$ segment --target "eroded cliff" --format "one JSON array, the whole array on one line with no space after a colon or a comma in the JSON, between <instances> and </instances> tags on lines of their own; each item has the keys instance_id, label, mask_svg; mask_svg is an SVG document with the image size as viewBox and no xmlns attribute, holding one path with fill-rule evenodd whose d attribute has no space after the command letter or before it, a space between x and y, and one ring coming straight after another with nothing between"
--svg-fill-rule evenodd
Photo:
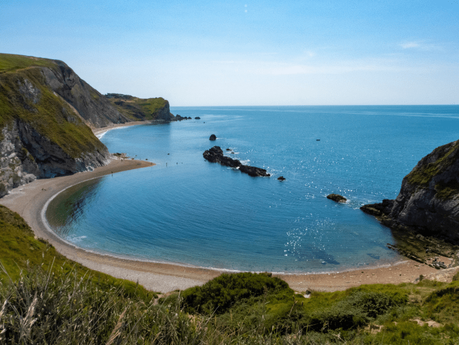
<instances>
[{"instance_id":1,"label":"eroded cliff","mask_svg":"<svg viewBox=\"0 0 459 345\"><path fill-rule=\"evenodd\" d=\"M97 108L96 103L87 100L86 96L94 90L78 78L71 69L62 62L51 60L5 54L0 55L0 198L13 188L38 178L70 174L95 168L108 162L110 155L106 147L94 135L85 122L98 126L110 123L115 118L100 117L100 112L106 111L103 104ZM107 101L108 107L112 106Z\"/></svg>"},{"instance_id":2,"label":"eroded cliff","mask_svg":"<svg viewBox=\"0 0 459 345\"><path fill-rule=\"evenodd\" d=\"M400 192L395 200L385 200L381 203L365 205L361 208L364 212L374 215L386 226L399 229L405 227L422 234L444 238L454 241L459 241L459 140L437 148L431 153L419 161L412 171L403 179Z\"/></svg>"}]
</instances>

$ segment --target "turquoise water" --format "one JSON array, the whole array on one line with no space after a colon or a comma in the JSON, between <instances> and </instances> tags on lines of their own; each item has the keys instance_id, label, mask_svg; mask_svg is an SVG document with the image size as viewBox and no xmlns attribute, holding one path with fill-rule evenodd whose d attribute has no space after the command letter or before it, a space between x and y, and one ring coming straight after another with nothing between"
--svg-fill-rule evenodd
<instances>
[{"instance_id":1,"label":"turquoise water","mask_svg":"<svg viewBox=\"0 0 459 345\"><path fill-rule=\"evenodd\" d=\"M154 167L118 173L69 190L52 204L48 214L56 232L68 241L87 249L140 259L233 270L288 272L306 272L333 271L392 262L398 259L394 252L386 248L386 243L393 241L390 231L358 209L361 205L397 196L403 178L421 158L438 146L459 139L459 106L344 106L324 107L299 106L293 107L174 107L171 111L194 119L170 124L134 126L108 132L102 139L111 152L126 152L129 156L156 162ZM214 145L232 149L234 157L247 164L267 169L273 176L269 178L253 178L238 171L205 161L201 154ZM329 193L343 194L350 201L343 205L326 199ZM217 142L208 141L210 134L217 134ZM283 183L276 180L281 174L287 179Z\"/></svg>"}]
</instances>

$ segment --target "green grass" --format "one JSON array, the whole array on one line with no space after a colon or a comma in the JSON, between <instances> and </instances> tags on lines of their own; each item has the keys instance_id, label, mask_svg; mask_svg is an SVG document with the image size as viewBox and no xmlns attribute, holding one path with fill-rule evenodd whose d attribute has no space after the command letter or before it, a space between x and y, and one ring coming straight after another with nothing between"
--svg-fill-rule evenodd
<instances>
[{"instance_id":1,"label":"green grass","mask_svg":"<svg viewBox=\"0 0 459 345\"><path fill-rule=\"evenodd\" d=\"M427 188L434 177L437 176L446 170L456 161L459 149L457 145L451 143L437 148L422 160L427 160L428 157L432 155L438 155L437 160L429 163L425 163L411 171L406 177L410 184L423 188ZM455 197L459 191L459 182L455 180L446 182L442 180L435 185L436 197L440 199L449 199Z\"/></svg>"},{"instance_id":2,"label":"green grass","mask_svg":"<svg viewBox=\"0 0 459 345\"><path fill-rule=\"evenodd\" d=\"M156 98L143 99L126 95L109 94L108 100L124 115L128 118L133 121L149 120L153 120L157 118L161 110L166 106L167 102L164 98L160 97Z\"/></svg>"},{"instance_id":3,"label":"green grass","mask_svg":"<svg viewBox=\"0 0 459 345\"><path fill-rule=\"evenodd\" d=\"M117 279L102 273L90 270L77 263L70 261L56 251L54 247L44 240L36 238L30 228L22 218L16 213L3 206L0 205L0 262L8 273L9 277L3 272L0 272L0 281L6 282L11 279L15 281L20 277L21 271L36 267L42 267L43 270L50 271L55 274L67 273L74 270L78 270L80 276L87 275L89 271L90 278L99 288L108 289L113 287L118 288L122 288L128 296L135 296L144 298L150 298L155 295L137 284L126 280Z\"/></svg>"},{"instance_id":4,"label":"green grass","mask_svg":"<svg viewBox=\"0 0 459 345\"><path fill-rule=\"evenodd\" d=\"M158 300L155 295L134 283L89 270L63 257L48 243L35 238L29 227L20 216L4 207L0 206L0 309L0 343L19 344L240 344L453 344L459 343L459 281L445 283L423 280L419 283L365 285L338 292L312 292L309 299L291 290L285 282L266 273L258 274L248 273L224 274L201 286L180 291ZM440 324L437 328L417 323L433 320Z\"/></svg>"},{"instance_id":5,"label":"green grass","mask_svg":"<svg viewBox=\"0 0 459 345\"><path fill-rule=\"evenodd\" d=\"M23 122L28 124L40 134L59 146L72 158L79 158L85 152L104 149L104 145L95 137L91 130L73 111L62 99L55 95L47 85L39 67L29 69L23 69L13 72L0 74L0 128L11 125L15 119L19 119ZM34 89L36 97L32 97L20 90L26 83Z\"/></svg>"},{"instance_id":6,"label":"green grass","mask_svg":"<svg viewBox=\"0 0 459 345\"><path fill-rule=\"evenodd\" d=\"M55 62L52 60L46 59L27 56L7 54L0 53L0 73L7 72L15 71L26 68L31 67L51 67L55 66Z\"/></svg>"}]
</instances>

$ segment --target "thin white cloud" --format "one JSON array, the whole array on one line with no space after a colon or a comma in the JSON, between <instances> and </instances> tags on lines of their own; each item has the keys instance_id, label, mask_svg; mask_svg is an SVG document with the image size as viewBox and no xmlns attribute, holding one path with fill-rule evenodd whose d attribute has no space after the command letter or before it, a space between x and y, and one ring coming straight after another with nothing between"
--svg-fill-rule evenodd
<instances>
[{"instance_id":1,"label":"thin white cloud","mask_svg":"<svg viewBox=\"0 0 459 345\"><path fill-rule=\"evenodd\" d=\"M401 69L392 60L370 60L366 61L360 60L354 61L344 61L340 63L322 64L317 65L309 64L274 63L257 63L255 68L251 71L258 74L275 75L293 75L316 74L338 74L362 71L396 71Z\"/></svg>"},{"instance_id":2,"label":"thin white cloud","mask_svg":"<svg viewBox=\"0 0 459 345\"><path fill-rule=\"evenodd\" d=\"M401 43L400 46L404 49L418 48L422 46L421 45L419 42L411 41L413 42L409 42Z\"/></svg>"},{"instance_id":3,"label":"thin white cloud","mask_svg":"<svg viewBox=\"0 0 459 345\"><path fill-rule=\"evenodd\" d=\"M443 50L443 46L437 44L433 44L425 41L407 41L399 44L399 46L403 49L410 49L426 51L441 50Z\"/></svg>"}]
</instances>

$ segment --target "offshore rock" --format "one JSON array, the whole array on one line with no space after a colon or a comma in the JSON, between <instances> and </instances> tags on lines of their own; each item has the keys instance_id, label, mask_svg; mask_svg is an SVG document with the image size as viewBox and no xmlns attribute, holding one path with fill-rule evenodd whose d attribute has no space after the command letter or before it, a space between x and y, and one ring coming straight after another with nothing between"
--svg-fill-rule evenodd
<instances>
[{"instance_id":1,"label":"offshore rock","mask_svg":"<svg viewBox=\"0 0 459 345\"><path fill-rule=\"evenodd\" d=\"M421 159L411 172L403 179L400 192L395 200L385 200L380 204L362 205L362 211L374 215L381 223L394 229L410 229L422 234L446 239L455 242L459 241L459 140L437 148L432 153Z\"/></svg>"},{"instance_id":2,"label":"offshore rock","mask_svg":"<svg viewBox=\"0 0 459 345\"><path fill-rule=\"evenodd\" d=\"M215 146L208 150L203 153L203 157L210 162L215 163L220 163L221 165L239 169L241 172L246 173L250 176L255 177L269 177L270 175L265 169L243 165L239 160L230 158L231 157L224 156L223 151L219 146Z\"/></svg>"},{"instance_id":3,"label":"offshore rock","mask_svg":"<svg viewBox=\"0 0 459 345\"><path fill-rule=\"evenodd\" d=\"M234 168L238 168L242 165L240 161L231 158L223 155L223 153L222 149L218 146L215 146L208 150L207 150L203 153L203 157L210 162L215 163L220 163L221 165L230 167Z\"/></svg>"},{"instance_id":4,"label":"offshore rock","mask_svg":"<svg viewBox=\"0 0 459 345\"><path fill-rule=\"evenodd\" d=\"M329 194L327 197L327 199L329 199L339 203L344 203L348 200L346 198L338 194Z\"/></svg>"},{"instance_id":5,"label":"offshore rock","mask_svg":"<svg viewBox=\"0 0 459 345\"><path fill-rule=\"evenodd\" d=\"M255 177L268 177L271 175L264 169L250 166L242 165L239 168L240 171L244 173L246 173L250 176Z\"/></svg>"},{"instance_id":6,"label":"offshore rock","mask_svg":"<svg viewBox=\"0 0 459 345\"><path fill-rule=\"evenodd\" d=\"M209 138L210 141L215 141L217 138L215 134L211 134L211 136Z\"/></svg>"}]
</instances>

